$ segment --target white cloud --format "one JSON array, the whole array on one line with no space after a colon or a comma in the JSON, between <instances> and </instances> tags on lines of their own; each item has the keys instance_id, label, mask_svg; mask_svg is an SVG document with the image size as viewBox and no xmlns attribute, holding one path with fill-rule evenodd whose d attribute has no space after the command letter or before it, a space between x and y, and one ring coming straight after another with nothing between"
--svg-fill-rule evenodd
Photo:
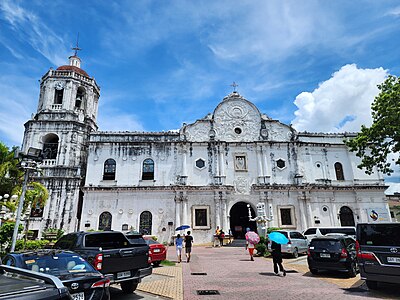
<instances>
[{"instance_id":1,"label":"white cloud","mask_svg":"<svg viewBox=\"0 0 400 300\"><path fill-rule=\"evenodd\" d=\"M56 34L52 29L45 25L45 21L40 19L37 15L23 8L14 2L6 0L0 2L0 12L5 20L6 20L14 32L14 38L18 37L21 41L29 43L31 47L40 53L56 66L61 65L65 63L65 57L67 57L67 53L65 48L63 39ZM7 47L14 56L16 52L11 48ZM1 41L3 45L6 42Z\"/></svg>"},{"instance_id":2,"label":"white cloud","mask_svg":"<svg viewBox=\"0 0 400 300\"><path fill-rule=\"evenodd\" d=\"M388 73L384 68L370 69L360 69L354 64L350 64L344 66L338 71L333 74L331 78L324 82L320 83L319 87L311 92L303 92L298 95L293 103L299 108L295 113L295 118L292 123L295 128L300 131L323 132L344 132L346 131L355 132L360 130L361 125L369 126L372 122L371 113L371 104L376 96L379 92L377 85L383 82Z\"/></svg>"}]
</instances>

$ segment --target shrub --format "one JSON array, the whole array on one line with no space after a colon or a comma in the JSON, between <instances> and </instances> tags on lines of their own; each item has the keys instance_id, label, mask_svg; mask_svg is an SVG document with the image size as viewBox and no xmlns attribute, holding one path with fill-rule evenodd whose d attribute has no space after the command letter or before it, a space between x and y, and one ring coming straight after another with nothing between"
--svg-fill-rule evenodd
<instances>
[{"instance_id":1,"label":"shrub","mask_svg":"<svg viewBox=\"0 0 400 300\"><path fill-rule=\"evenodd\" d=\"M18 240L16 244L16 251L27 250L34 250L41 249L48 245L51 242L48 240L27 240L25 243L24 240Z\"/></svg>"},{"instance_id":2,"label":"shrub","mask_svg":"<svg viewBox=\"0 0 400 300\"><path fill-rule=\"evenodd\" d=\"M277 227L269 227L267 230L267 234L271 233L273 231L281 230L281 228Z\"/></svg>"},{"instance_id":3,"label":"shrub","mask_svg":"<svg viewBox=\"0 0 400 300\"><path fill-rule=\"evenodd\" d=\"M261 256L265 256L264 255L267 249L267 245L266 247L265 243L257 243L259 244L255 245L255 249L257 250L257 255Z\"/></svg>"}]
</instances>

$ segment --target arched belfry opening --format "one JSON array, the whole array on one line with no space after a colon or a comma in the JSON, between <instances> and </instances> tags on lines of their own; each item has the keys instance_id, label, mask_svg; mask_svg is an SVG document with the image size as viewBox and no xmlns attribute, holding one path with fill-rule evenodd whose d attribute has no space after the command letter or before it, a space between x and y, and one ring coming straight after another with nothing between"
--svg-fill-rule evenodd
<instances>
[{"instance_id":1,"label":"arched belfry opening","mask_svg":"<svg viewBox=\"0 0 400 300\"><path fill-rule=\"evenodd\" d=\"M257 230L255 222L249 221L247 202L239 202L234 204L230 210L230 228L231 232L235 239L245 239L246 228L248 227L252 230L256 232ZM254 209L250 206L251 213L253 218L256 216Z\"/></svg>"}]
</instances>

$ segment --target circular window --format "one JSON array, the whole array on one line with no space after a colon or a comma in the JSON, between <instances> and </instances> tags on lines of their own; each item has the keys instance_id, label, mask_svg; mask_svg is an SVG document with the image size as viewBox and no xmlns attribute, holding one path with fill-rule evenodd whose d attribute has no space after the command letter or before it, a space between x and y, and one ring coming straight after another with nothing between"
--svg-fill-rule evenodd
<instances>
[{"instance_id":1,"label":"circular window","mask_svg":"<svg viewBox=\"0 0 400 300\"><path fill-rule=\"evenodd\" d=\"M234 129L235 133L237 134L241 134L242 132L241 128L238 128L238 127Z\"/></svg>"},{"instance_id":2,"label":"circular window","mask_svg":"<svg viewBox=\"0 0 400 300\"><path fill-rule=\"evenodd\" d=\"M317 168L320 168L322 166L319 164L320 163L316 164Z\"/></svg>"},{"instance_id":3,"label":"circular window","mask_svg":"<svg viewBox=\"0 0 400 300\"><path fill-rule=\"evenodd\" d=\"M329 211L328 210L328 207L325 206L321 209L325 212Z\"/></svg>"}]
</instances>

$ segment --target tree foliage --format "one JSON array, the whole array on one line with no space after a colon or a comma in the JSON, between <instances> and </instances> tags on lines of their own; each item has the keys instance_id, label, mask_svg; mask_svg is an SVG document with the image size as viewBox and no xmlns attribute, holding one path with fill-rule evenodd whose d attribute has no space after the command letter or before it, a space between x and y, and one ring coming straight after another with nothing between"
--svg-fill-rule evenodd
<instances>
[{"instance_id":1,"label":"tree foliage","mask_svg":"<svg viewBox=\"0 0 400 300\"><path fill-rule=\"evenodd\" d=\"M371 106L373 123L370 127L362 126L360 131L356 137L345 142L352 152L356 152L356 155L361 158L361 162L357 167L365 169L366 174L372 174L375 167L385 174L389 175L394 172L391 168L391 162L387 159L390 153L400 153L400 78L390 75L382 84L378 86L380 93L374 100ZM400 156L395 161L395 165L400 165Z\"/></svg>"}]
</instances>

